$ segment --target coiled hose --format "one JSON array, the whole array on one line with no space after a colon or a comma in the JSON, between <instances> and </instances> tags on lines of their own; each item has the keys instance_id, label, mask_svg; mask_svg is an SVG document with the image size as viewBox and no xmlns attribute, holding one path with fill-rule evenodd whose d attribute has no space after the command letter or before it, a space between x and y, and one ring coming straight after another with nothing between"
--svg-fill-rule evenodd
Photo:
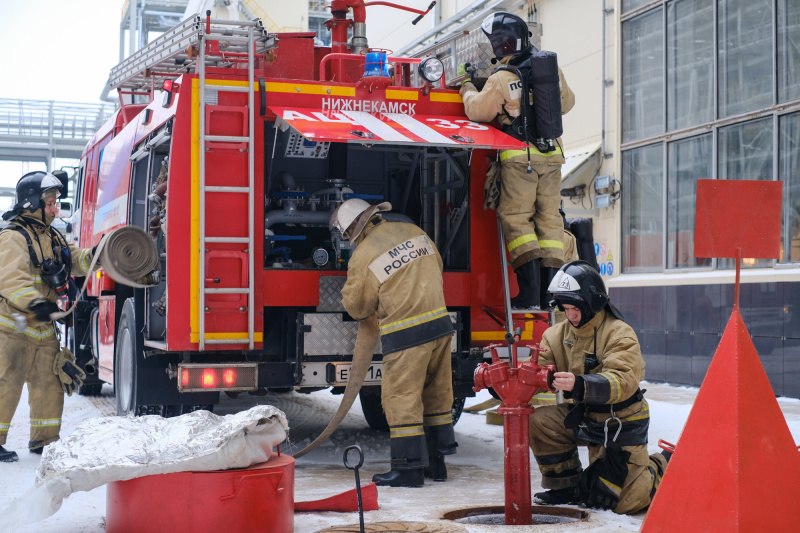
<instances>
[{"instance_id":1,"label":"coiled hose","mask_svg":"<svg viewBox=\"0 0 800 533\"><path fill-rule=\"evenodd\" d=\"M128 286L139 288L143 288L156 285L157 281L150 275L160 267L158 252L154 242L150 236L140 228L133 226L125 226L116 229L105 235L98 244L96 249L83 286L80 293L69 310L51 315L52 319L56 320L68 316L74 309L86 289L91 273L99 263L115 282Z\"/></svg>"}]
</instances>

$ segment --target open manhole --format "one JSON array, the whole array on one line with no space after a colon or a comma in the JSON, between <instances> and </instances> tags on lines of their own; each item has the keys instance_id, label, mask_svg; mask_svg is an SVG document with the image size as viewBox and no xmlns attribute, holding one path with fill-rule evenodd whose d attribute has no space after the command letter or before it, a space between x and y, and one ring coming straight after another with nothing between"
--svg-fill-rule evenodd
<instances>
[{"instance_id":1,"label":"open manhole","mask_svg":"<svg viewBox=\"0 0 800 533\"><path fill-rule=\"evenodd\" d=\"M388 522L366 523L364 529L365 533L469 533L466 529L455 524L423 522ZM360 524L337 526L318 531L317 533L361 533Z\"/></svg>"},{"instance_id":2,"label":"open manhole","mask_svg":"<svg viewBox=\"0 0 800 533\"><path fill-rule=\"evenodd\" d=\"M444 514L442 518L460 523L491 525L505 525L505 506L486 506L484 507L475 507L450 511ZM547 506L535 505L532 510L532 525L547 524L560 524L588 520L589 512L567 507Z\"/></svg>"}]
</instances>

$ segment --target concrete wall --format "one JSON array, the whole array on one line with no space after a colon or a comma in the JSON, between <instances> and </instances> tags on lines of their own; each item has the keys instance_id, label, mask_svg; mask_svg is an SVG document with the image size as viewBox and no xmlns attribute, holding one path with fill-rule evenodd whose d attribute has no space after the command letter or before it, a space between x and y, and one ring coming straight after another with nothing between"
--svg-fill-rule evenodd
<instances>
[{"instance_id":1,"label":"concrete wall","mask_svg":"<svg viewBox=\"0 0 800 533\"><path fill-rule=\"evenodd\" d=\"M603 151L613 156L604 158L598 175L610 174L616 179L620 178L618 131L618 103L619 97L617 18L604 15L604 3L610 8L616 8L617 0L538 0L536 4L538 11L538 19L543 27L542 48L557 52L559 63L576 98L575 107L564 118L564 141L566 154L603 143ZM590 191L588 196L577 202L564 197L564 207L568 217L591 217L594 221L594 235L601 252L597 262L614 264L613 276L618 274L621 256L620 241L620 206L599 209L593 208L594 192ZM603 24L605 24L605 79L615 81L605 88L603 82Z\"/></svg>"}]
</instances>

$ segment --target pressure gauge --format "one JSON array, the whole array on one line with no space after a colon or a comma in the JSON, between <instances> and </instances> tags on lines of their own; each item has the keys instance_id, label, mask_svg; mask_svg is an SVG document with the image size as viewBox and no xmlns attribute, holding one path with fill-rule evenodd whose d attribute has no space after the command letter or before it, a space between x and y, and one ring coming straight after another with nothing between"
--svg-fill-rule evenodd
<instances>
[{"instance_id":1,"label":"pressure gauge","mask_svg":"<svg viewBox=\"0 0 800 533\"><path fill-rule=\"evenodd\" d=\"M329 255L328 251L324 248L319 248L313 249L312 258L314 263L318 266L323 266L327 264L329 260Z\"/></svg>"}]
</instances>

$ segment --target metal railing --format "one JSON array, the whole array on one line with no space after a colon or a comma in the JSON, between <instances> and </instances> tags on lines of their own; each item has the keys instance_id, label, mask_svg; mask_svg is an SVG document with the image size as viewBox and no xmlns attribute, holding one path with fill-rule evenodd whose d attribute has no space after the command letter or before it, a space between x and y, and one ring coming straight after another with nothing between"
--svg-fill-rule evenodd
<instances>
[{"instance_id":1,"label":"metal railing","mask_svg":"<svg viewBox=\"0 0 800 533\"><path fill-rule=\"evenodd\" d=\"M99 128L114 113L115 107L110 104L91 104L32 100L8 99L0 98L0 138L7 141L11 140L35 142L46 142L50 140L75 140L88 141Z\"/></svg>"}]
</instances>

